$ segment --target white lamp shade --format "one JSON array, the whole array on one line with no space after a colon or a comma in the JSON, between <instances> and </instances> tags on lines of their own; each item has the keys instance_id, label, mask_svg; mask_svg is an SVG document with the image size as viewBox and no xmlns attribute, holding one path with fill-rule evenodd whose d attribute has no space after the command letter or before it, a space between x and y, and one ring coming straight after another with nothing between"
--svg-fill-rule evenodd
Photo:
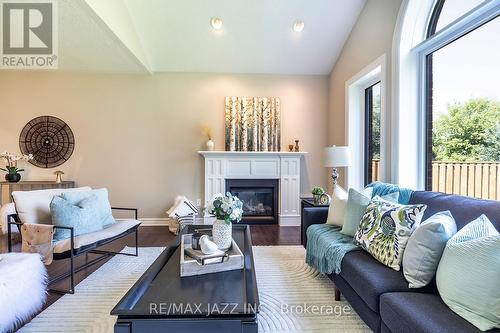
<instances>
[{"instance_id":1,"label":"white lamp shade","mask_svg":"<svg viewBox=\"0 0 500 333\"><path fill-rule=\"evenodd\" d=\"M324 148L324 163L323 163L325 167L343 167L350 166L351 163L349 147L345 146L332 146Z\"/></svg>"}]
</instances>

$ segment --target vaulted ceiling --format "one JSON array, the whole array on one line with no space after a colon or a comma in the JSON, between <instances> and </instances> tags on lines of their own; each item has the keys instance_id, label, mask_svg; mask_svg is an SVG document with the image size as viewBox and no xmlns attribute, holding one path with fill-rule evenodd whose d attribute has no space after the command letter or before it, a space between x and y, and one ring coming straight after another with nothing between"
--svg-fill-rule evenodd
<instances>
[{"instance_id":1,"label":"vaulted ceiling","mask_svg":"<svg viewBox=\"0 0 500 333\"><path fill-rule=\"evenodd\" d=\"M255 73L262 74L329 74L366 0L316 0L312 1L298 0L147 0L72 0L59 2L59 66L61 70L72 71L124 72L128 73L179 72ZM223 20L222 30L216 31L210 24L211 17L219 17ZM303 20L306 26L302 32L293 32L292 27L294 20Z\"/></svg>"}]
</instances>

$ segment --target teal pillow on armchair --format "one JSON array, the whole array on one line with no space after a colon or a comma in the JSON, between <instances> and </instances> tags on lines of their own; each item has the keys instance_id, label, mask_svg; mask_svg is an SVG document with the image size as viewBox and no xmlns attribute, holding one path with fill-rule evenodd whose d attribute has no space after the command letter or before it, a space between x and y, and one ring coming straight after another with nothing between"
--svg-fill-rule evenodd
<instances>
[{"instance_id":1,"label":"teal pillow on armchair","mask_svg":"<svg viewBox=\"0 0 500 333\"><path fill-rule=\"evenodd\" d=\"M102 221L99 217L99 198L95 194L81 201L76 205L65 199L60 196L54 196L50 204L50 209L52 217L52 224L55 226L74 227L74 236L97 231L103 229ZM56 228L53 238L54 242L71 237L70 236L70 230L60 229Z\"/></svg>"},{"instance_id":2,"label":"teal pillow on armchair","mask_svg":"<svg viewBox=\"0 0 500 333\"><path fill-rule=\"evenodd\" d=\"M116 223L115 219L113 217L111 208L108 197L108 192L106 188L97 189L88 191L72 192L65 192L61 194L61 197L74 205L78 205L81 201L93 195L97 197L98 201L96 209L98 210L98 219L100 219L103 226L107 226Z\"/></svg>"}]
</instances>

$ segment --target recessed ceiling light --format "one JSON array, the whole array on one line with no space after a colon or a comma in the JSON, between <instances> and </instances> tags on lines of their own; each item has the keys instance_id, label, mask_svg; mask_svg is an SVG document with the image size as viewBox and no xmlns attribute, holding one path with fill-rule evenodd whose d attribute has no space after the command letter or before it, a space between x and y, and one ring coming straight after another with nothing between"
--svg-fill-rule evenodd
<instances>
[{"instance_id":1,"label":"recessed ceiling light","mask_svg":"<svg viewBox=\"0 0 500 333\"><path fill-rule=\"evenodd\" d=\"M216 30L220 30L222 27L223 22L221 21L223 20L218 17L212 17L210 21L211 26Z\"/></svg>"},{"instance_id":2,"label":"recessed ceiling light","mask_svg":"<svg viewBox=\"0 0 500 333\"><path fill-rule=\"evenodd\" d=\"M302 32L304 28L305 25L303 21L301 20L296 20L293 24L293 31L298 32Z\"/></svg>"}]
</instances>

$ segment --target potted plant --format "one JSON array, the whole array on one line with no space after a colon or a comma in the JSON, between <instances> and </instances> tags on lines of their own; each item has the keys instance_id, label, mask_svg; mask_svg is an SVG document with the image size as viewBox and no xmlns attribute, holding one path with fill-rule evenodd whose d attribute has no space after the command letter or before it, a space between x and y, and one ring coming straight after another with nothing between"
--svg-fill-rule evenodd
<instances>
[{"instance_id":1,"label":"potted plant","mask_svg":"<svg viewBox=\"0 0 500 333\"><path fill-rule=\"evenodd\" d=\"M224 250L228 249L231 245L232 241L232 222L236 223L241 221L243 212L243 203L235 196L228 192L224 196L220 193L215 195L209 203L207 208L209 213L215 216L216 220L213 225L212 234L214 243L216 243L219 249Z\"/></svg>"},{"instance_id":2,"label":"potted plant","mask_svg":"<svg viewBox=\"0 0 500 333\"><path fill-rule=\"evenodd\" d=\"M0 157L6 160L7 164L5 168L0 168L0 170L7 172L5 176L5 180L9 182L19 182L21 178L20 172L24 171L24 169L18 168L18 161L22 160L27 161L33 159L32 154L19 156L14 155L7 152L3 152Z\"/></svg>"},{"instance_id":3,"label":"potted plant","mask_svg":"<svg viewBox=\"0 0 500 333\"><path fill-rule=\"evenodd\" d=\"M320 198L325 192L325 190L321 187L315 187L312 189L313 199L315 204L319 204L320 200Z\"/></svg>"}]
</instances>

